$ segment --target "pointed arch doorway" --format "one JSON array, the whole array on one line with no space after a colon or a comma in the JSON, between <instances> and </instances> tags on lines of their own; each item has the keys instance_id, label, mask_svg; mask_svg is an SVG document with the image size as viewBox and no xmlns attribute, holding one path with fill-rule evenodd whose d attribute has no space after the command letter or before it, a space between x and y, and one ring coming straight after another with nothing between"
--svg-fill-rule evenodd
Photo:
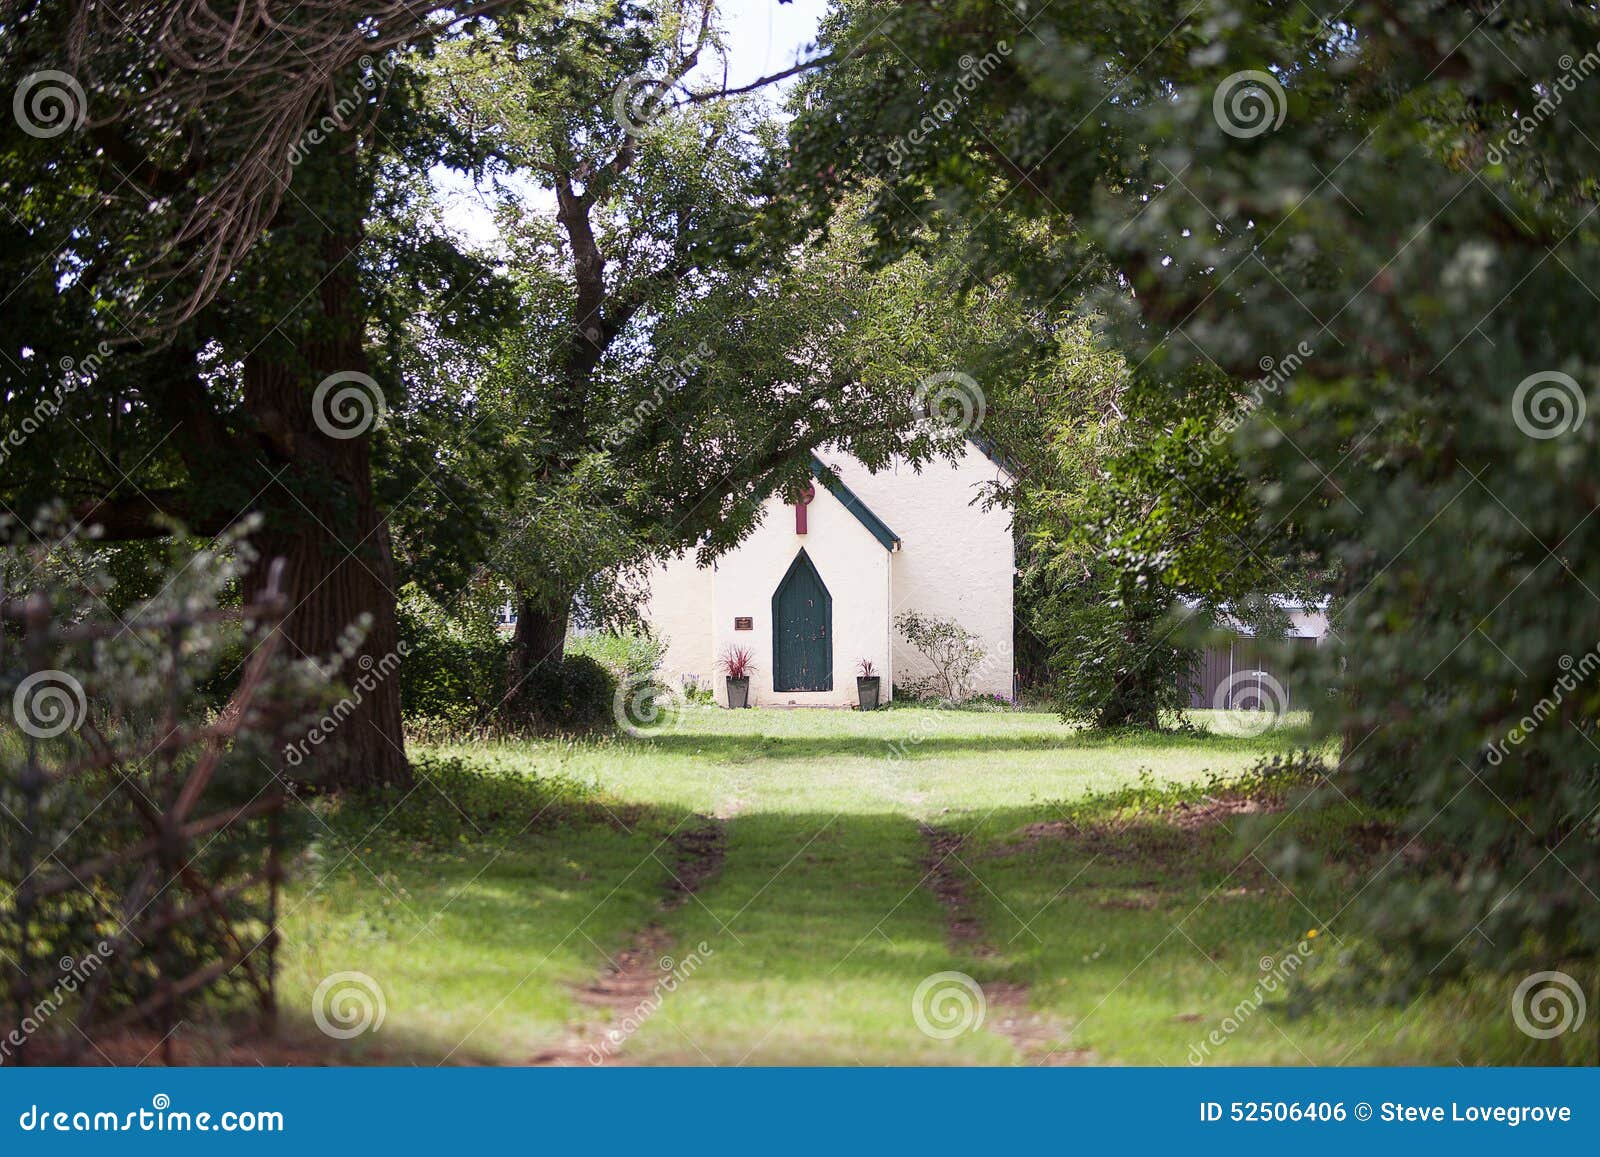
<instances>
[{"instance_id":1,"label":"pointed arch doorway","mask_svg":"<svg viewBox=\"0 0 1600 1157\"><path fill-rule=\"evenodd\" d=\"M832 596L803 547L774 592L772 599L774 672L774 692L831 691L833 686L832 670Z\"/></svg>"}]
</instances>

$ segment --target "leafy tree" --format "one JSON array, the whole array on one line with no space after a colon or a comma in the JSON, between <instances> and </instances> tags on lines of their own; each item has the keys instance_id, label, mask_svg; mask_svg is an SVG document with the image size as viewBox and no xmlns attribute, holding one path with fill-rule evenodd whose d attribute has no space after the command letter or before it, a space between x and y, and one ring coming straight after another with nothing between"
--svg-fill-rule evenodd
<instances>
[{"instance_id":1,"label":"leafy tree","mask_svg":"<svg viewBox=\"0 0 1600 1157\"><path fill-rule=\"evenodd\" d=\"M1600 696L1589 657L1600 634L1594 484L1596 424L1587 416L1600 340L1587 318L1600 264L1593 207L1599 159L1587 136L1600 105L1593 83L1600 18L1591 6L1541 2L1505 6L1402 0L1344 5L1212 0L1204 4L1058 5L1020 16L998 5L957 2L933 8L846 4L829 37L849 65L818 77L798 130L800 175L829 203L911 129L925 93L949 91L968 60L1005 40L1012 49L924 148L903 157L875 209L887 252L903 250L935 207L973 221L975 267L1007 269L1029 295L1057 293L1083 265L1112 267L1100 298L1131 357L1181 399L1195 364L1249 381L1259 361L1306 348L1303 364L1242 417L1235 440L1267 525L1293 523L1297 544L1340 583L1340 635L1323 675L1342 687L1318 718L1344 735L1343 791L1403 809L1407 833L1432 850L1421 866L1399 857L1360 893L1345 919L1364 917L1429 977L1536 948L1539 960L1600 949L1600 769L1593 732ZM1030 255L1004 240L1019 222L1048 225L1058 244Z\"/></svg>"},{"instance_id":2,"label":"leafy tree","mask_svg":"<svg viewBox=\"0 0 1600 1157\"><path fill-rule=\"evenodd\" d=\"M522 477L493 499L498 543L481 562L513 590L518 612L515 658L519 674L560 655L575 597L592 612L626 614L627 575L642 558L698 548L706 559L748 534L770 494L807 485L812 451L835 444L878 466L897 453L918 461L959 441L959 431L925 421L914 405L916 384L986 339L969 318L936 317L928 292L949 274L919 259L878 273L861 266L862 231L845 216L829 245L772 245L755 226L760 216L787 211L773 193L769 170L781 162L779 128L755 98L699 89L695 67L720 51L713 5L685 0L645 18L629 5L604 8L548 38L463 43L435 57L432 94L454 121L471 126L475 154L488 158L473 176L495 182L502 259L522 303L467 375L471 406L489 410L527 457Z\"/></svg>"},{"instance_id":3,"label":"leafy tree","mask_svg":"<svg viewBox=\"0 0 1600 1157\"><path fill-rule=\"evenodd\" d=\"M353 621L368 625L360 657L376 663L396 646L390 531L373 486L372 460L382 412L401 392L366 344L377 282L420 272L419 260L447 256L422 246L389 248L387 269L365 242L384 168L424 169L453 136L419 107L408 49L457 32L498 8L502 27L537 5L486 2L456 12L453 5L351 0L307 6L243 5L229 21L180 0L55 5L16 0L0 11L0 78L15 100L0 153L0 183L9 209L4 226L6 357L2 362L8 465L0 498L17 512L65 496L76 518L120 542L166 535L174 521L204 536L218 533L252 510L266 515L257 544L265 558L285 557L296 606L282 629L299 655L330 655ZM408 782L396 686L390 680L364 699L317 776L324 786Z\"/></svg>"}]
</instances>

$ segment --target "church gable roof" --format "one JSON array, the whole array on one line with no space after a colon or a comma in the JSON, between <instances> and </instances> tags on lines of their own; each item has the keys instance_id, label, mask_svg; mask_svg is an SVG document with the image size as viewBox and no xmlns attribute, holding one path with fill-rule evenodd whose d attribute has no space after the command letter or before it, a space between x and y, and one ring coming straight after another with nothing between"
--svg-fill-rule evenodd
<instances>
[{"instance_id":1,"label":"church gable roof","mask_svg":"<svg viewBox=\"0 0 1600 1157\"><path fill-rule=\"evenodd\" d=\"M829 480L826 474L826 468L814 455L811 460L811 472L848 511L890 552L899 550L901 540L853 491L840 480Z\"/></svg>"}]
</instances>

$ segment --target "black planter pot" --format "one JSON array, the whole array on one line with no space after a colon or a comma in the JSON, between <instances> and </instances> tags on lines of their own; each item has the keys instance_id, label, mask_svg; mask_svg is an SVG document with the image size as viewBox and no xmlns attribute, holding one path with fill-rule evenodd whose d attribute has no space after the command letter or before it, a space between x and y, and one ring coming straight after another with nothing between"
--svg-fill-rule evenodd
<instances>
[{"instance_id":1,"label":"black planter pot","mask_svg":"<svg viewBox=\"0 0 1600 1157\"><path fill-rule=\"evenodd\" d=\"M877 710L880 700L880 677L857 677L858 701L859 709L863 711Z\"/></svg>"},{"instance_id":2,"label":"black planter pot","mask_svg":"<svg viewBox=\"0 0 1600 1157\"><path fill-rule=\"evenodd\" d=\"M727 700L728 708L747 708L749 704L749 676L737 677L727 676L726 680Z\"/></svg>"}]
</instances>

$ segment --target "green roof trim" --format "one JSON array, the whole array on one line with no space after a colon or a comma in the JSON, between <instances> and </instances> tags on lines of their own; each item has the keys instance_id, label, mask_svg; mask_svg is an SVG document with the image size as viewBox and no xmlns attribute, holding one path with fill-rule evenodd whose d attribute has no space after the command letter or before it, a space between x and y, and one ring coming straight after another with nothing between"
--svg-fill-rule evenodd
<instances>
[{"instance_id":1,"label":"green roof trim","mask_svg":"<svg viewBox=\"0 0 1600 1157\"><path fill-rule=\"evenodd\" d=\"M841 481L829 481L826 475L826 467L814 455L811 460L811 472L829 491L886 549L892 552L899 549L901 540L862 500Z\"/></svg>"}]
</instances>

